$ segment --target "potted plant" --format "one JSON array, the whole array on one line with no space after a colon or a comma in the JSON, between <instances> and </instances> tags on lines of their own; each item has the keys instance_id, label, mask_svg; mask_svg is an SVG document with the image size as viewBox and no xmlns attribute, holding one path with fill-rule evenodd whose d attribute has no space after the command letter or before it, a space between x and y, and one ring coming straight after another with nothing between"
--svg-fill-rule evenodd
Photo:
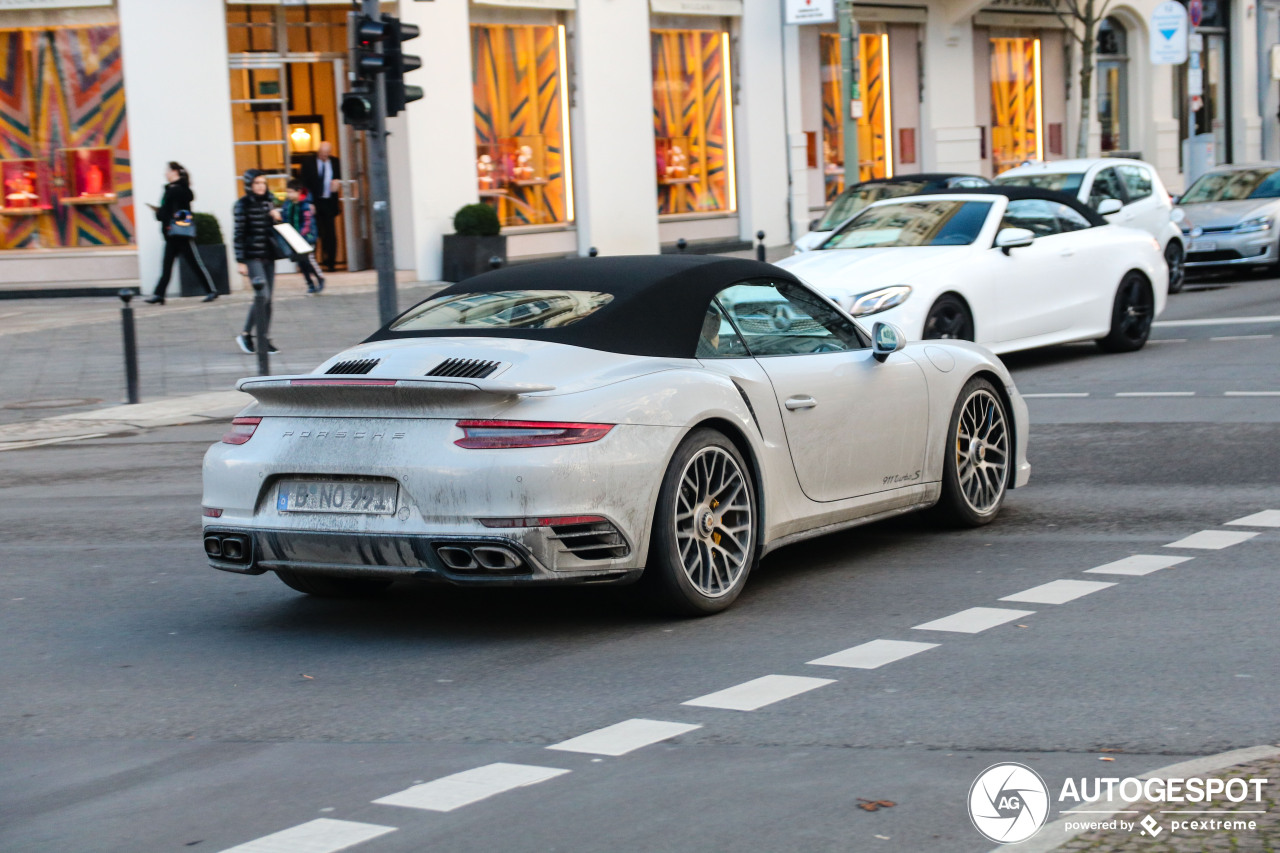
<instances>
[{"instance_id":1,"label":"potted plant","mask_svg":"<svg viewBox=\"0 0 1280 853\"><path fill-rule=\"evenodd\" d=\"M495 209L487 204L478 203L462 206L454 216L455 234L444 235L443 251L442 280L450 282L458 282L492 269L492 259L497 258L504 264L506 260L506 237L500 234L500 225Z\"/></svg>"},{"instance_id":2,"label":"potted plant","mask_svg":"<svg viewBox=\"0 0 1280 853\"><path fill-rule=\"evenodd\" d=\"M219 222L214 215L206 213L193 213L196 230L194 249L212 278L216 291L220 294L228 294L230 290L226 250ZM203 281L197 270L192 269L186 257L179 255L179 263L181 288L180 292L181 296L199 296L205 293Z\"/></svg>"}]
</instances>

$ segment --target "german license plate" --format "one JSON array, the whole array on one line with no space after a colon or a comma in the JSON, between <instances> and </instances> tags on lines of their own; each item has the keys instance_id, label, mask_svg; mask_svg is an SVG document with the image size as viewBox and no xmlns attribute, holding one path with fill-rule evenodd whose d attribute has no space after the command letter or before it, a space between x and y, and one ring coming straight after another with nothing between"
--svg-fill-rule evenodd
<instances>
[{"instance_id":1,"label":"german license plate","mask_svg":"<svg viewBox=\"0 0 1280 853\"><path fill-rule=\"evenodd\" d=\"M1190 245L1189 252L1197 253L1208 252L1212 252L1218 250L1218 244L1214 241L1193 241Z\"/></svg>"},{"instance_id":2,"label":"german license plate","mask_svg":"<svg viewBox=\"0 0 1280 853\"><path fill-rule=\"evenodd\" d=\"M361 514L393 514L397 511L398 485L394 483L371 481L330 481L307 480L303 481L283 481L279 484L277 498L277 510L281 512L334 513Z\"/></svg>"}]
</instances>

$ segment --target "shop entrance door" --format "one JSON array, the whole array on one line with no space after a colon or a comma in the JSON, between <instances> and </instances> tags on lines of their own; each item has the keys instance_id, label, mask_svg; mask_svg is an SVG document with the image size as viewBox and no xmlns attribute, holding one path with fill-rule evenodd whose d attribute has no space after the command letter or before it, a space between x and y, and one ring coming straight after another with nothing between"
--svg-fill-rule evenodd
<instances>
[{"instance_id":1,"label":"shop entrance door","mask_svg":"<svg viewBox=\"0 0 1280 853\"><path fill-rule=\"evenodd\" d=\"M1041 89L1040 40L1035 38L1007 37L992 37L991 42L991 87L992 91L991 134L993 166L997 175L1026 161L1043 159L1043 123Z\"/></svg>"},{"instance_id":2,"label":"shop entrance door","mask_svg":"<svg viewBox=\"0 0 1280 853\"><path fill-rule=\"evenodd\" d=\"M365 156L363 142L340 121L340 98L345 86L345 60L304 56L263 56L236 54L229 57L237 179L250 167L266 171L270 191L282 200L288 179L301 176L304 163L313 157L322 142L329 142L343 169L340 187L340 215L336 224L336 258L339 269L356 270L366 268L370 233L364 204Z\"/></svg>"}]
</instances>

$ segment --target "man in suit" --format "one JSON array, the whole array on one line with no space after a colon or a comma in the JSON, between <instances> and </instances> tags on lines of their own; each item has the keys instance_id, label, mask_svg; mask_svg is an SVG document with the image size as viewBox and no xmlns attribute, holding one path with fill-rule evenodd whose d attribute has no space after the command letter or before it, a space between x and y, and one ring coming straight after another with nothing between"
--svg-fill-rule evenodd
<instances>
[{"instance_id":1,"label":"man in suit","mask_svg":"<svg viewBox=\"0 0 1280 853\"><path fill-rule=\"evenodd\" d=\"M339 159L332 156L332 144L326 141L320 143L315 157L304 163L302 179L315 208L318 231L317 257L327 271L334 271L336 262L337 246L335 221L340 212L340 192L341 168Z\"/></svg>"}]
</instances>

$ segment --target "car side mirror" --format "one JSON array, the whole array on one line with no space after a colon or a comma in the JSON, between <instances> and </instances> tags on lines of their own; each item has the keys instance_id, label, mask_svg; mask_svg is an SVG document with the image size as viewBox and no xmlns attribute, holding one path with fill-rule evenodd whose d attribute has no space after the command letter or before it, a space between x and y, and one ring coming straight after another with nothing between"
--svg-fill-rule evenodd
<instances>
[{"instance_id":1,"label":"car side mirror","mask_svg":"<svg viewBox=\"0 0 1280 853\"><path fill-rule=\"evenodd\" d=\"M820 222L820 218L815 218L810 220L808 227L809 231L816 231Z\"/></svg>"},{"instance_id":2,"label":"car side mirror","mask_svg":"<svg viewBox=\"0 0 1280 853\"><path fill-rule=\"evenodd\" d=\"M1000 249L1005 255L1009 255L1012 249L1030 246L1034 242L1035 234L1030 229L1011 227L1000 229L995 241L995 247Z\"/></svg>"},{"instance_id":3,"label":"car side mirror","mask_svg":"<svg viewBox=\"0 0 1280 853\"><path fill-rule=\"evenodd\" d=\"M907 343L906 335L896 326L890 323L882 322L876 322L872 329L872 350L873 356L877 361L882 363L893 353L904 349Z\"/></svg>"},{"instance_id":4,"label":"car side mirror","mask_svg":"<svg viewBox=\"0 0 1280 853\"><path fill-rule=\"evenodd\" d=\"M1099 203L1097 210L1099 214L1105 216L1117 213L1122 209L1123 205L1120 200L1113 198L1108 198Z\"/></svg>"}]
</instances>

